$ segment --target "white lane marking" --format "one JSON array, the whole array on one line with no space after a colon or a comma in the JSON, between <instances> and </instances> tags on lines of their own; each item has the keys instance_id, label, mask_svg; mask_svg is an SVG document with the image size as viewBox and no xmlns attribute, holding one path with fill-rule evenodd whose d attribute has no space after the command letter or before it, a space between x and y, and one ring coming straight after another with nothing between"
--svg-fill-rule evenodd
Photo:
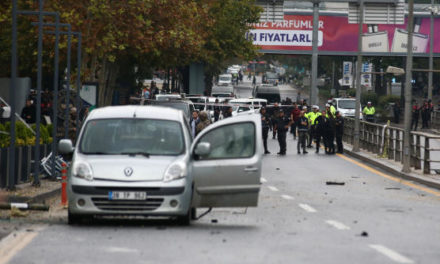
<instances>
[{"instance_id":1,"label":"white lane marking","mask_svg":"<svg viewBox=\"0 0 440 264\"><path fill-rule=\"evenodd\" d=\"M105 251L113 253L135 253L139 251L136 249L120 247L109 247L111 248L106 248Z\"/></svg>"},{"instance_id":2,"label":"white lane marking","mask_svg":"<svg viewBox=\"0 0 440 264\"><path fill-rule=\"evenodd\" d=\"M278 188L277 188L273 186L268 186L268 188L272 191L276 192L279 191Z\"/></svg>"},{"instance_id":3,"label":"white lane marking","mask_svg":"<svg viewBox=\"0 0 440 264\"><path fill-rule=\"evenodd\" d=\"M281 194L281 197L287 200L293 200L295 199L291 196L283 194L282 196Z\"/></svg>"},{"instance_id":4,"label":"white lane marking","mask_svg":"<svg viewBox=\"0 0 440 264\"><path fill-rule=\"evenodd\" d=\"M299 204L299 208L300 207L306 211L310 213L314 213L318 211L317 210L310 206L306 204Z\"/></svg>"},{"instance_id":5,"label":"white lane marking","mask_svg":"<svg viewBox=\"0 0 440 264\"><path fill-rule=\"evenodd\" d=\"M334 220L326 220L326 223L336 228L336 229L343 230L350 230L350 227L349 227L342 223Z\"/></svg>"},{"instance_id":6,"label":"white lane marking","mask_svg":"<svg viewBox=\"0 0 440 264\"><path fill-rule=\"evenodd\" d=\"M268 182L267 181L265 178L261 178L261 182L264 183Z\"/></svg>"},{"instance_id":7,"label":"white lane marking","mask_svg":"<svg viewBox=\"0 0 440 264\"><path fill-rule=\"evenodd\" d=\"M374 249L379 252L383 254L392 260L399 263L413 263L415 262L411 260L404 256L403 256L396 252L382 245L378 244L370 244L369 247Z\"/></svg>"}]
</instances>

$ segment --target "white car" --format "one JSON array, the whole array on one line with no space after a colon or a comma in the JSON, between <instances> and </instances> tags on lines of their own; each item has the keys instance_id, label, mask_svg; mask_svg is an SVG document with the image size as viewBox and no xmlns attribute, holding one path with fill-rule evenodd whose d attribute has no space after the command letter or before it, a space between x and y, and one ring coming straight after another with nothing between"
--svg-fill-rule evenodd
<instances>
[{"instance_id":1,"label":"white car","mask_svg":"<svg viewBox=\"0 0 440 264\"><path fill-rule=\"evenodd\" d=\"M186 225L194 216L195 208L232 207L242 207L257 206L261 183L262 143L262 131L260 114L250 114L222 120L205 128L193 141L190 130L182 111L170 108L151 106L114 106L95 109L89 114L81 130L75 148L69 139L62 139L59 144L60 153L73 153L72 159L68 174L68 224L80 223L85 218L91 218L96 215L131 215L171 217Z\"/></svg>"},{"instance_id":2,"label":"white car","mask_svg":"<svg viewBox=\"0 0 440 264\"><path fill-rule=\"evenodd\" d=\"M350 117L354 118L355 116L355 110L356 100L353 98L334 98L332 101L333 106L337 109L336 110L340 112L343 117ZM360 107L360 117L362 120L362 110Z\"/></svg>"}]
</instances>

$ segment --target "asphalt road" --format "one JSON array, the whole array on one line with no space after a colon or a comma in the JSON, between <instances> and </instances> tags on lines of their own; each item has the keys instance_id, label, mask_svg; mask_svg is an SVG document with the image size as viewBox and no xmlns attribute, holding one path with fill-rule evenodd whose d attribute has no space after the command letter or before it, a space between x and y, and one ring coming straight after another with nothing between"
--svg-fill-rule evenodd
<instances>
[{"instance_id":1,"label":"asphalt road","mask_svg":"<svg viewBox=\"0 0 440 264\"><path fill-rule=\"evenodd\" d=\"M25 220L15 237L10 236L0 244L0 264L9 258L11 263L67 263L264 263L440 263L440 246L438 242L440 237L440 191L423 192L417 185L406 185L383 177L372 171L360 167L344 156L330 156L309 151L308 155L296 154L295 142L289 136L287 156L278 157L275 153L264 157L262 185L258 208L218 209L187 227L176 226L169 222L129 221L99 221L91 225L69 227L66 223L66 211L61 209L49 216L34 220ZM274 153L278 151L277 140L269 139L269 148ZM326 185L327 181L342 182L346 185ZM6 252L5 244L10 246Z\"/></svg>"}]
</instances>

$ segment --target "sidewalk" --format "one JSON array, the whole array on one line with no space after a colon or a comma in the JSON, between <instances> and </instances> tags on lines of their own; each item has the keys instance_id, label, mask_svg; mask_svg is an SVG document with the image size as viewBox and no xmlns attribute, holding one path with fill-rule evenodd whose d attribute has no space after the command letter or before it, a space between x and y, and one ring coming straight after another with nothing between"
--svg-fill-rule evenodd
<instances>
[{"instance_id":1,"label":"sidewalk","mask_svg":"<svg viewBox=\"0 0 440 264\"><path fill-rule=\"evenodd\" d=\"M27 183L16 185L16 191L9 191L0 189L0 203L12 203L10 202L19 203L45 203L45 201L61 193L61 182L43 179L39 182L41 183L40 187L34 187L31 183Z\"/></svg>"},{"instance_id":2,"label":"sidewalk","mask_svg":"<svg viewBox=\"0 0 440 264\"><path fill-rule=\"evenodd\" d=\"M353 146L344 142L344 153L365 162L369 164L377 167L387 172L403 179L413 181L433 188L440 189L440 175L425 174L420 170L414 170L412 169L411 173L406 173L402 172L402 164L393 160L388 159L380 157L376 154L365 151L361 149L359 152L355 152L351 151Z\"/></svg>"}]
</instances>

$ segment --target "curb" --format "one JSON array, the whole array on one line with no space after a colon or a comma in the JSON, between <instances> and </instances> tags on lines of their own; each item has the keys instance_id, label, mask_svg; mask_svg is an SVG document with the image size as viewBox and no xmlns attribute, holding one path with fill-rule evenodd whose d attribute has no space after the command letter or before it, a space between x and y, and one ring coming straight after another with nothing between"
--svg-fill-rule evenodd
<instances>
[{"instance_id":1,"label":"curb","mask_svg":"<svg viewBox=\"0 0 440 264\"><path fill-rule=\"evenodd\" d=\"M32 198L28 200L28 203L45 203L45 200L47 200L53 197L61 194L61 187L58 188L50 191L49 191L45 193L42 193L33 197L30 197Z\"/></svg>"},{"instance_id":2,"label":"curb","mask_svg":"<svg viewBox=\"0 0 440 264\"><path fill-rule=\"evenodd\" d=\"M440 191L440 182L430 181L432 180L422 178L422 176L407 174L409 173L404 173L400 171L390 167L382 163L354 152L345 148L344 149L344 154L348 154L348 155L368 163L383 170L396 176L403 179L413 181L427 186L432 188L439 189Z\"/></svg>"}]
</instances>

